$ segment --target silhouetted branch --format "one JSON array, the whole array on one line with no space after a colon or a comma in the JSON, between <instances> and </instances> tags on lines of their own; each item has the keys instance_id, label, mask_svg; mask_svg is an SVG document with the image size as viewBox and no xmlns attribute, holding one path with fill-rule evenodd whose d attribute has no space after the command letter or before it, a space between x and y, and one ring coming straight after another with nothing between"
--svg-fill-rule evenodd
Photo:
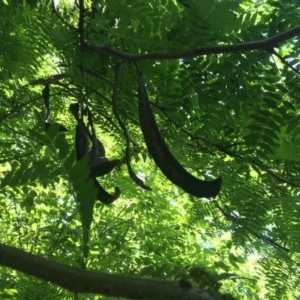
<instances>
[{"instance_id":1,"label":"silhouetted branch","mask_svg":"<svg viewBox=\"0 0 300 300\"><path fill-rule=\"evenodd\" d=\"M78 268L72 267L46 259L41 257L0 243L0 264L21 272L31 275L58 285L70 291L78 293L87 293L102 294L107 296L134 299L161 300L159 299L169 300L213 300L214 298L208 294L205 290L201 290L193 287L190 283L181 285L181 281L177 282L133 277L132 276L109 274L92 271L83 270Z\"/></svg>"},{"instance_id":2,"label":"silhouetted branch","mask_svg":"<svg viewBox=\"0 0 300 300\"><path fill-rule=\"evenodd\" d=\"M296 36L300 34L300 25L292 29L276 35L272 37L261 40L242 43L231 45L222 45L202 47L180 52L169 53L163 52L156 52L140 54L136 54L125 52L109 47L106 45L92 45L85 42L84 47L92 51L104 53L121 58L127 61L135 62L149 60L164 60L179 59L196 57L204 55L217 54L230 53L251 51L258 50L272 51L276 47L281 43Z\"/></svg>"}]
</instances>

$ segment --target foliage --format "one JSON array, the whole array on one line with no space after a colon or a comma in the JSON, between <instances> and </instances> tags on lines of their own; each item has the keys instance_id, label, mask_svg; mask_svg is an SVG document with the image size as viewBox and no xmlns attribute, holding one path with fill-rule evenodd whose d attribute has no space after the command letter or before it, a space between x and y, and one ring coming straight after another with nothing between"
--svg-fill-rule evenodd
<instances>
[{"instance_id":1,"label":"foliage","mask_svg":"<svg viewBox=\"0 0 300 300\"><path fill-rule=\"evenodd\" d=\"M289 299L299 297L299 218L300 210L299 187L300 163L299 154L300 126L298 122L300 85L297 70L300 45L297 35L275 46L276 55L269 49L200 55L179 56L193 49L242 43L265 39L298 26L300 1L252 0L199 1L195 0L111 1L85 1L85 15L83 20L79 1L12 1L0 1L0 102L0 152L1 188L0 192L1 242L70 265L112 273L133 274L143 277L178 280L182 278L202 287L227 293L243 299ZM142 70L154 115L162 135L174 156L196 177L211 180L222 174L223 182L221 193L214 199L201 199L188 195L168 181L161 173L148 154L139 123L136 65ZM98 180L112 194L115 186L121 188L121 197L108 207L94 200L95 190L88 178L87 161L76 161L74 147L76 121L69 110L69 105L78 101L87 104L92 112L98 137L103 142L109 159L121 159L122 164ZM0 279L0 292L2 299L64 299L71 296L67 291L2 267ZM113 112L112 95L115 78L115 68L118 63L124 63L119 86L118 112L127 129L130 141L131 165L138 177L143 178L153 191L143 190L131 180L126 165L126 138ZM50 84L51 122L63 125L69 131L61 133L56 125L45 131L46 110L42 93L46 84ZM92 296L80 295L79 299L91 299ZM83 46L82 35L86 40L88 47ZM215 278L206 283L203 277ZM149 58L138 55L149 54Z\"/></svg>"}]
</instances>

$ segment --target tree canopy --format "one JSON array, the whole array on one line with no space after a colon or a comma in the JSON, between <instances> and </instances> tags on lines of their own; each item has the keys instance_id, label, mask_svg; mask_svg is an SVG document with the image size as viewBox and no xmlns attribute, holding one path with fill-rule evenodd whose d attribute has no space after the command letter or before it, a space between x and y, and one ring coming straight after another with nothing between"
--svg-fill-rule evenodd
<instances>
[{"instance_id":1,"label":"tree canopy","mask_svg":"<svg viewBox=\"0 0 300 300\"><path fill-rule=\"evenodd\" d=\"M0 5L0 180L1 231L0 236L0 299L148 299L299 299L300 245L300 132L299 111L300 0L155 0L149 1L67 0L51 1L23 0L1 0Z\"/></svg>"}]
</instances>

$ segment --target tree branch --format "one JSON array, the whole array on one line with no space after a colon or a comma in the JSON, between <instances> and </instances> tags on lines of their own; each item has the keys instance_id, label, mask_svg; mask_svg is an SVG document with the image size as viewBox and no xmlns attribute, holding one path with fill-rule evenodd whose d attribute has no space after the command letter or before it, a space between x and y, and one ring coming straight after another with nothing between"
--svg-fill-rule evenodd
<instances>
[{"instance_id":1,"label":"tree branch","mask_svg":"<svg viewBox=\"0 0 300 300\"><path fill-rule=\"evenodd\" d=\"M270 38L265 39L256 41L235 44L233 45L222 45L203 47L198 48L180 52L169 53L161 52L157 52L142 54L136 54L124 52L104 45L91 45L84 41L84 47L89 50L96 52L106 53L123 59L127 61L135 62L139 61L152 60L166 60L177 59L190 58L204 55L230 53L251 51L256 50L261 50L270 51L281 43L296 36L300 34L300 25L292 29L276 35Z\"/></svg>"},{"instance_id":2,"label":"tree branch","mask_svg":"<svg viewBox=\"0 0 300 300\"><path fill-rule=\"evenodd\" d=\"M177 282L151 279L139 278L130 276L102 273L94 271L90 271L84 270L58 263L30 253L2 244L0 244L0 264L55 284L70 291L78 293L89 293L100 294L113 297L121 297L133 299L137 299L158 300L162 299L167 300L211 300L215 299L205 291L192 287L190 283L186 282L181 283L181 281Z\"/></svg>"}]
</instances>

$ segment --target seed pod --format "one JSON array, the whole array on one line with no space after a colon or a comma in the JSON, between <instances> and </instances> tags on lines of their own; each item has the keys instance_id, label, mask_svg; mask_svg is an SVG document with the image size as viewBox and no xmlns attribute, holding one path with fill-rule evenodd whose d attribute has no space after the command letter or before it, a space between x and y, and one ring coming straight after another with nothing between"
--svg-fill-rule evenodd
<instances>
[{"instance_id":1,"label":"seed pod","mask_svg":"<svg viewBox=\"0 0 300 300\"><path fill-rule=\"evenodd\" d=\"M220 191L222 183L222 178L221 176L212 181L206 181L198 179L186 171L183 167L175 158L170 151L162 138L151 109L144 81L140 71L138 74L138 88L139 110L139 121L148 150L157 165L165 176L172 182L188 193L195 196L208 198L217 196Z\"/></svg>"},{"instance_id":2,"label":"seed pod","mask_svg":"<svg viewBox=\"0 0 300 300\"><path fill-rule=\"evenodd\" d=\"M98 163L91 165L91 176L93 177L97 177L102 176L109 173L119 164L120 164L120 160L117 159L115 160L108 161L107 158L105 162L103 158L98 158Z\"/></svg>"},{"instance_id":3,"label":"seed pod","mask_svg":"<svg viewBox=\"0 0 300 300\"><path fill-rule=\"evenodd\" d=\"M81 123L83 122L78 122L76 126L76 130L75 143L76 156L77 160L79 160L85 156L87 154L88 150L88 138L85 131L84 124Z\"/></svg>"},{"instance_id":4,"label":"seed pod","mask_svg":"<svg viewBox=\"0 0 300 300\"><path fill-rule=\"evenodd\" d=\"M119 188L117 186L115 189L115 193L112 195L110 194L105 190L104 189L95 178L93 178L94 182L94 186L97 190L97 200L98 200L105 204L110 204L114 202L119 197L121 192Z\"/></svg>"}]
</instances>

